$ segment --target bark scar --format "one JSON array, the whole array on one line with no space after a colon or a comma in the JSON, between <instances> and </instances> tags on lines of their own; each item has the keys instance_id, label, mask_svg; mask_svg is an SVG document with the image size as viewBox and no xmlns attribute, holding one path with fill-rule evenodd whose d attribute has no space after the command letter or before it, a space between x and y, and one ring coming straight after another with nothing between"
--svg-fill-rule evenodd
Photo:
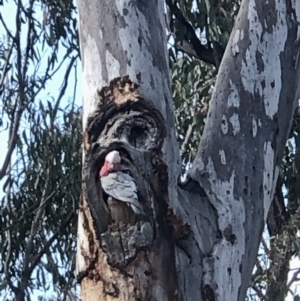
<instances>
[{"instance_id":1,"label":"bark scar","mask_svg":"<svg viewBox=\"0 0 300 301\"><path fill-rule=\"evenodd\" d=\"M83 169L83 191L90 210L97 239L101 249L105 253L108 264L119 269L125 268L133 262L141 250L150 249L156 238L172 241L172 230L167 219L168 201L168 174L167 167L162 158L162 149L167 132L164 118L151 102L143 98L138 91L138 85L130 80L129 76L113 79L109 85L98 92L98 103L94 112L88 119L83 141L85 153L85 157ZM126 215L121 207L122 202L108 202L109 197L102 190L99 177L99 169L103 165L106 154L114 149L120 153L122 159L121 164L130 171L137 187L139 199L146 214L142 216L142 220L136 218L133 223L131 218L121 220Z\"/></svg>"}]
</instances>

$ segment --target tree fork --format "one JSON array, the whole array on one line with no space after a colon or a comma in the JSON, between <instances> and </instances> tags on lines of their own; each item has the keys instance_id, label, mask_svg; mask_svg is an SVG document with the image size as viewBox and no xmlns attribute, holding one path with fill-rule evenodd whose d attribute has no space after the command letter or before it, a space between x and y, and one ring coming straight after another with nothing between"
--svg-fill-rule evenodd
<instances>
[{"instance_id":1,"label":"tree fork","mask_svg":"<svg viewBox=\"0 0 300 301\"><path fill-rule=\"evenodd\" d=\"M188 176L188 182L178 186L178 179L181 169L180 158L175 134L174 117L166 51L164 12L164 1L98 0L79 1L81 55L83 64L84 105L83 126L87 129L88 117L97 110L98 98L95 94L97 88L107 86L115 78L128 74L132 80L138 82L140 95L149 100L165 119L166 131L162 154L156 156L168 166L168 200L176 213L191 225L192 235L175 247L179 300L244 300L255 261L262 231L274 193L281 160L295 106L299 97L299 66L297 58L298 49L295 42L299 39L300 6L298 1L288 1L271 0L266 3L258 0L243 1L221 64L205 127L196 157ZM96 261L106 263L109 256L105 253L97 239L103 223L95 224L95 229L85 233L82 225L84 218L79 214L79 245L83 249L81 263L97 256ZM143 139L137 130L132 141L122 138L114 143L122 142L122 156L130 162L132 169L140 172L139 161L148 163L144 170L155 170L155 164L144 157L149 151L143 151L144 156L138 156ZM106 287L118 287L106 299L135 300L134 287L121 272L120 268L113 268L106 264L109 283ZM175 281L170 284L163 277L173 277L174 264L161 272L162 288L160 296L151 300L169 300ZM82 283L90 278L85 277L81 283L83 300L98 300L102 295L101 285L90 280L91 287ZM147 191L153 192L153 204L160 204L149 179L146 175L144 180L137 183L143 194L148 196ZM147 221L153 228L154 241L160 234L158 215L153 215L154 221ZM85 210L88 222L92 221L93 211L89 214L87 201L83 199L81 210ZM138 251L136 256L124 263L126 267L132 267L143 253ZM103 154L95 150L96 158L99 162L111 145L104 145ZM89 248L88 234L92 237L91 241L98 243L94 250ZM99 286L95 296L90 294L94 283ZM152 286L143 290L152 293L151 289L160 285L152 282ZM100 218L109 224L109 216L105 214ZM146 209L150 210L152 201L146 200ZM171 243L171 239L165 234L163 242ZM117 259L112 255L109 262L114 263ZM136 282L136 291L141 289L140 283ZM152 212L167 213L159 210ZM118 132L116 139L122 135ZM104 228L102 234L109 230ZM98 265L94 270L98 273Z\"/></svg>"},{"instance_id":2,"label":"tree fork","mask_svg":"<svg viewBox=\"0 0 300 301\"><path fill-rule=\"evenodd\" d=\"M168 178L167 167L162 158L162 148L166 133L164 118L152 104L138 94L138 86L126 76L112 80L109 86L102 89L98 96L98 104L95 111L88 119L84 139L85 156L83 170L83 195L79 215L82 222L78 230L85 232L78 236L87 238L78 244L77 271L78 279L81 283L82 300L89 300L90 290L94 287L93 300L176 300L177 291L175 266L174 243L172 232L168 219ZM145 219L137 221L134 225L113 223L99 180L99 169L103 164L105 156L108 152L115 149L120 152L123 163L131 170L137 185L146 214Z\"/></svg>"}]
</instances>

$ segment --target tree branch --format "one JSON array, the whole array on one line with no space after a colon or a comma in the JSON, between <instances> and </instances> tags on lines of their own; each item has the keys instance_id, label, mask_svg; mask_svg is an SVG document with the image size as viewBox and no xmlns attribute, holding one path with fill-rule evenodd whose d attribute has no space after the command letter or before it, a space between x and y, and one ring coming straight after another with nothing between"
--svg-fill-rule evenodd
<instances>
[{"instance_id":1,"label":"tree branch","mask_svg":"<svg viewBox=\"0 0 300 301\"><path fill-rule=\"evenodd\" d=\"M251 286L251 287L255 292L260 299L261 300L263 300L268 301L268 297L262 293L263 292L254 285Z\"/></svg>"},{"instance_id":2,"label":"tree branch","mask_svg":"<svg viewBox=\"0 0 300 301\"><path fill-rule=\"evenodd\" d=\"M7 244L7 252L4 264L4 272L7 283L12 291L16 294L18 293L18 288L14 286L11 280L11 275L9 270L9 266L12 252L12 244L11 229L8 229L7 232L7 240L6 238ZM6 205L9 216L11 213L11 206L10 202L11 202L10 196L11 192L11 183L9 183L7 189L6 193L7 195L7 203ZM7 226L9 226L9 217L7 221Z\"/></svg>"},{"instance_id":3,"label":"tree branch","mask_svg":"<svg viewBox=\"0 0 300 301\"><path fill-rule=\"evenodd\" d=\"M0 180L5 176L8 167L11 161L11 157L16 145L18 138L18 131L22 115L25 109L25 105L24 107L26 97L25 92L24 76L22 73L22 52L20 44L21 24L20 18L19 14L21 13L20 8L21 10L21 4L20 0L18 2L18 7L16 19L16 26L17 28L16 33L16 37L13 39L16 45L17 55L17 74L19 85L18 105L18 109L14 118L12 118L12 130L10 133L8 150L1 169L0 170ZM3 24L3 19L1 19Z\"/></svg>"},{"instance_id":4,"label":"tree branch","mask_svg":"<svg viewBox=\"0 0 300 301\"><path fill-rule=\"evenodd\" d=\"M298 270L294 272L292 277L288 283L287 285L288 289L289 289L294 282L297 281L298 276L300 273L300 267Z\"/></svg>"},{"instance_id":5,"label":"tree branch","mask_svg":"<svg viewBox=\"0 0 300 301\"><path fill-rule=\"evenodd\" d=\"M30 268L28 270L28 275L31 275L32 272L37 265L40 261L42 257L47 251L59 234L59 230L56 230L58 231L54 234L52 236L44 245L40 252L39 252L30 264ZM70 222L73 217L74 213L75 212L71 211L65 221L62 225L61 227L63 228L67 226Z\"/></svg>"},{"instance_id":6,"label":"tree branch","mask_svg":"<svg viewBox=\"0 0 300 301\"><path fill-rule=\"evenodd\" d=\"M186 30L190 37L189 41L187 40L183 40L181 45L179 40L176 44L178 48L190 55L192 55L205 62L216 66L217 63L215 59L215 54L212 49L210 49L202 45L196 34L194 29L188 21L186 20L181 11L175 4L173 4L172 0L165 0L172 14L174 14L177 19ZM176 39L176 33L172 29L173 36L174 34ZM221 57L222 57L224 50L222 49ZM172 28L169 26L170 30Z\"/></svg>"},{"instance_id":7,"label":"tree branch","mask_svg":"<svg viewBox=\"0 0 300 301\"><path fill-rule=\"evenodd\" d=\"M8 67L10 59L11 56L14 43L12 41L12 43L7 54L7 56L4 64L3 69L0 80L0 91L3 86L4 82L4 81L6 77L6 75L8 71Z\"/></svg>"},{"instance_id":8,"label":"tree branch","mask_svg":"<svg viewBox=\"0 0 300 301\"><path fill-rule=\"evenodd\" d=\"M44 187L41 200L34 219L32 223L30 234L29 236L27 245L25 251L23 263L22 274L22 280L20 285L20 289L23 290L25 289L27 282L30 276L30 273L28 273L29 269L30 261L32 250L34 236L36 235L38 228L40 225L40 219L42 218L44 211L44 206L47 201L48 200L54 195L55 191L53 191L50 195L46 197L46 193L48 189L49 177L50 176L48 176Z\"/></svg>"}]
</instances>

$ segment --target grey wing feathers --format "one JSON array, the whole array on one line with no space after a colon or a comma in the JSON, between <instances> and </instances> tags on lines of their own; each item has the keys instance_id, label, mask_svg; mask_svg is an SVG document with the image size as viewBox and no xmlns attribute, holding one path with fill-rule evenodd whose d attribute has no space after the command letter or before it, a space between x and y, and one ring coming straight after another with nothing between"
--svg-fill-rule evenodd
<instances>
[{"instance_id":1,"label":"grey wing feathers","mask_svg":"<svg viewBox=\"0 0 300 301\"><path fill-rule=\"evenodd\" d=\"M137 188L135 183L132 177L128 174L119 171L117 172L113 172L107 175L108 176L101 177L101 181L102 187L106 193L114 198L114 199L125 202L132 207L133 211L137 214L145 214L137 196Z\"/></svg>"}]
</instances>

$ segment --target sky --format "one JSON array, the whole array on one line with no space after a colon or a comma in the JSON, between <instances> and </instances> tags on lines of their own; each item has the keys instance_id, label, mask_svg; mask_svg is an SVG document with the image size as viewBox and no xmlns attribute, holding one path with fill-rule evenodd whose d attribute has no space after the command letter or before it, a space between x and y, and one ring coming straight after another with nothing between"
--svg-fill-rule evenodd
<instances>
[{"instance_id":1,"label":"sky","mask_svg":"<svg viewBox=\"0 0 300 301\"><path fill-rule=\"evenodd\" d=\"M75 71L77 74L77 88L75 101L75 105L82 106L81 77L81 66L80 61L78 61L77 70L73 69L69 79L68 85L61 103L61 107L65 107L73 97L75 80ZM48 83L45 89L38 95L38 99L45 102L50 99L51 95L55 100L59 94L60 88L65 74L65 70L68 64L67 60L61 68L62 72L58 72ZM0 13L11 32L14 33L16 28L15 21L16 7L14 1L9 1L3 5L5 6L0 6ZM4 145L8 145L8 136L6 131L0 131L0 141L2 141L2 146L0 150L0 167L2 166L6 153L8 147L3 147ZM53 293L46 294L42 292L35 291L31 297L31 301L38 301L38 296L51 297ZM26 46L26 26L22 27L21 44ZM37 18L42 20L43 16L41 9L36 6ZM6 31L0 22L0 37L6 36ZM43 59L43 63L40 67L41 72L46 69L47 59ZM64 52L60 51L58 54L58 62L62 59ZM4 195L3 189L1 187L0 189L0 201ZM0 301L4 297L3 292L0 291ZM48 54L42 52L40 44L40 50L42 55ZM32 72L34 67L32 66L28 69ZM2 105L2 99L0 99L0 110ZM16 160L16 155L14 153L13 160ZM0 182L0 188L4 182L4 181ZM48 282L51 283L51 279L49 276Z\"/></svg>"},{"instance_id":2,"label":"sky","mask_svg":"<svg viewBox=\"0 0 300 301\"><path fill-rule=\"evenodd\" d=\"M15 20L14 16L16 11L14 1L10 1L4 4L4 6L0 6L0 12L8 27L14 32L15 30ZM40 94L39 99L49 99L49 95L54 96L54 98L58 95L59 91L58 87L61 85L64 74L63 72L57 74L49 83L44 91ZM73 69L73 75L70 76L69 84L64 97L61 103L63 107L67 105L70 97L72 97L73 93L73 89L75 81L75 72ZM81 69L80 64L78 64L77 75L78 80L77 87L76 99L75 100L76 104L80 106L82 103L81 78ZM289 274L289 281L297 269L300 268L300 262L298 258L294 258L290 264L291 268L291 272ZM7 150L6 147L0 147L0 165L1 167ZM0 141L5 144L7 144L7 132L3 131L5 132L0 132ZM300 282L296 282L291 288L294 293L300 293ZM5 30L0 23L0 36L5 35ZM284 301L292 301L293 299L291 293ZM32 301L38 301L37 294L33 294ZM22 35L23 42L25 42L26 36L26 32L23 32ZM0 189L0 200L3 196L3 191L4 190ZM59 53L58 60L62 57L62 53ZM45 66L41 66L42 69L47 67ZM0 186L4 183L0 181ZM40 17L41 18L43 17L41 12ZM62 68L63 71L66 68ZM1 297L1 291L0 293L0 299ZM0 104L1 107L1 101Z\"/></svg>"}]
</instances>

